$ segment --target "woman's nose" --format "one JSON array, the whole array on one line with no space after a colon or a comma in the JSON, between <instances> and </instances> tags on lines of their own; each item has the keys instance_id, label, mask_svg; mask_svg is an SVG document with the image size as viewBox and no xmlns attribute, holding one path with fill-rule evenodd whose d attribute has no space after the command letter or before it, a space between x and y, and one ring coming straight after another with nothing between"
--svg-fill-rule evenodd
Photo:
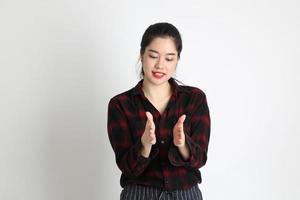
<instances>
[{"instance_id":1,"label":"woman's nose","mask_svg":"<svg viewBox=\"0 0 300 200\"><path fill-rule=\"evenodd\" d=\"M164 60L161 58L159 58L155 66L155 68L159 69L164 67Z\"/></svg>"}]
</instances>

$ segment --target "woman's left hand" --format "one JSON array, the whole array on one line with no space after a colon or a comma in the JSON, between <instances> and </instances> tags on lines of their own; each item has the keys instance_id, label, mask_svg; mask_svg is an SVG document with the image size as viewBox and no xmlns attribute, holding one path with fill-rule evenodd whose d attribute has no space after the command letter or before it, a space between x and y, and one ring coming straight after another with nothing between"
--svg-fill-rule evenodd
<instances>
[{"instance_id":1,"label":"woman's left hand","mask_svg":"<svg viewBox=\"0 0 300 200\"><path fill-rule=\"evenodd\" d=\"M173 142L175 146L180 147L184 147L185 145L185 137L183 125L184 121L186 117L186 115L181 115L178 120L173 129Z\"/></svg>"}]
</instances>

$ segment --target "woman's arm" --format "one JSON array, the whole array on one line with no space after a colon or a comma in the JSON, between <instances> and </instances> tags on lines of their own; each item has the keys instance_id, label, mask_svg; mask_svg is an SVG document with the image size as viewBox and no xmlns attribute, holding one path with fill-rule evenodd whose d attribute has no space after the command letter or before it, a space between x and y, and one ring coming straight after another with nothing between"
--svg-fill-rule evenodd
<instances>
[{"instance_id":1,"label":"woman's arm","mask_svg":"<svg viewBox=\"0 0 300 200\"><path fill-rule=\"evenodd\" d=\"M115 154L117 164L120 170L127 176L131 176L136 177L140 175L146 168L149 164L153 157L157 155L158 152L157 149L152 148L152 150L148 158L141 155L142 148L143 146L141 140L133 141L130 129L128 120L125 115L121 108L120 103L116 100L110 100L108 107L108 117L107 126L108 134L110 142Z\"/></svg>"},{"instance_id":2,"label":"woman's arm","mask_svg":"<svg viewBox=\"0 0 300 200\"><path fill-rule=\"evenodd\" d=\"M193 101L194 105L193 111L190 116L190 120L191 126L190 133L185 132L184 135L185 144L183 148L177 147L175 145L170 147L169 154L169 159L171 163L175 166L183 166L197 169L201 167L206 164L207 158L207 154L208 146L210 135L210 120L209 109L207 103L206 96L203 92L199 90L195 95ZM188 154L189 151L189 157Z\"/></svg>"}]
</instances>

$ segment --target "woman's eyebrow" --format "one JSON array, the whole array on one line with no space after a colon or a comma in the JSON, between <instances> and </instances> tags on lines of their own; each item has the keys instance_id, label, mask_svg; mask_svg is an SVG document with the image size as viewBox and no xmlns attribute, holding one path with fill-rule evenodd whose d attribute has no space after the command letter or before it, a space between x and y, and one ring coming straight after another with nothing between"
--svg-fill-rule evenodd
<instances>
[{"instance_id":1,"label":"woman's eyebrow","mask_svg":"<svg viewBox=\"0 0 300 200\"><path fill-rule=\"evenodd\" d=\"M160 53L152 49L147 50L158 54ZM165 55L177 55L174 53L168 53Z\"/></svg>"}]
</instances>

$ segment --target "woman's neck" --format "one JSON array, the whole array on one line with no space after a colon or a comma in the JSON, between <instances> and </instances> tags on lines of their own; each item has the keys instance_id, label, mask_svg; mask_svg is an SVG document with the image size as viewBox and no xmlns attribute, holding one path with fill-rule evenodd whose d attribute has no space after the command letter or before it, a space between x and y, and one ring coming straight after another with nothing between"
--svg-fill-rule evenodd
<instances>
[{"instance_id":1,"label":"woman's neck","mask_svg":"<svg viewBox=\"0 0 300 200\"><path fill-rule=\"evenodd\" d=\"M153 100L159 100L163 99L168 98L170 97L172 92L171 90L171 86L169 82L168 81L161 85L154 85L150 83L144 79L143 83L143 87L142 88L145 96L150 99Z\"/></svg>"}]
</instances>

